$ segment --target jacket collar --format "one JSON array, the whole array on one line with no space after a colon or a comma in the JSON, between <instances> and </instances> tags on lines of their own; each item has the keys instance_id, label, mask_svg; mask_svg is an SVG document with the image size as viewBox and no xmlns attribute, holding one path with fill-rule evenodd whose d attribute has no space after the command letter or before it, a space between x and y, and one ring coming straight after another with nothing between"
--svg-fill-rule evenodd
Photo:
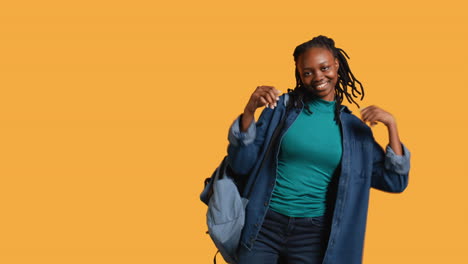
<instances>
[{"instance_id":1,"label":"jacket collar","mask_svg":"<svg viewBox=\"0 0 468 264\"><path fill-rule=\"evenodd\" d=\"M342 105L341 106L340 112L344 112L343 111L348 113L352 113L352 111L348 109L350 108L346 107L348 106Z\"/></svg>"}]
</instances>

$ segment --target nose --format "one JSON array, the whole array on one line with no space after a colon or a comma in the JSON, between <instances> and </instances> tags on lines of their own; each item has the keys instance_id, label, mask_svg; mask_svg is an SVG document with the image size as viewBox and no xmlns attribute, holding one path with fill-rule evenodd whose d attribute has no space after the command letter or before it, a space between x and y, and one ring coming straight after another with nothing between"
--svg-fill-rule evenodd
<instances>
[{"instance_id":1,"label":"nose","mask_svg":"<svg viewBox=\"0 0 468 264\"><path fill-rule=\"evenodd\" d=\"M322 71L319 70L313 73L312 81L313 83L322 81L324 79L324 75Z\"/></svg>"}]
</instances>

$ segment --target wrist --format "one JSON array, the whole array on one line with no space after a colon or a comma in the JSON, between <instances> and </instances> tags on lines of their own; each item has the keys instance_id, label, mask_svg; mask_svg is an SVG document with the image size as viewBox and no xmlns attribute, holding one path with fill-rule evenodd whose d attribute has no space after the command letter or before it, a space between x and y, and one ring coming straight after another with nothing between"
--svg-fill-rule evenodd
<instances>
[{"instance_id":1,"label":"wrist","mask_svg":"<svg viewBox=\"0 0 468 264\"><path fill-rule=\"evenodd\" d=\"M255 112L255 110L253 111L250 110L246 107L244 110L243 115L246 116L254 116Z\"/></svg>"},{"instance_id":2,"label":"wrist","mask_svg":"<svg viewBox=\"0 0 468 264\"><path fill-rule=\"evenodd\" d=\"M390 122L389 123L385 123L385 126L388 128L394 128L396 125L394 123Z\"/></svg>"},{"instance_id":3,"label":"wrist","mask_svg":"<svg viewBox=\"0 0 468 264\"><path fill-rule=\"evenodd\" d=\"M385 124L389 129L392 128L396 128L397 125L395 119L392 118L391 120L385 123Z\"/></svg>"}]
</instances>

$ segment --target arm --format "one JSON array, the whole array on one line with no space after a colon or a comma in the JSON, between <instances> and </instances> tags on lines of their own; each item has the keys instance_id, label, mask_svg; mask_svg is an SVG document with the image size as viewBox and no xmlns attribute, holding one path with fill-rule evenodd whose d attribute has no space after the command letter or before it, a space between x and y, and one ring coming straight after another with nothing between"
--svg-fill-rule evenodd
<instances>
[{"instance_id":1,"label":"arm","mask_svg":"<svg viewBox=\"0 0 468 264\"><path fill-rule=\"evenodd\" d=\"M402 156L403 155L403 151L401 145L401 141L400 141L396 124L395 120L387 125L388 133L389 137L389 141L388 145L389 145L396 155Z\"/></svg>"},{"instance_id":2,"label":"arm","mask_svg":"<svg viewBox=\"0 0 468 264\"><path fill-rule=\"evenodd\" d=\"M371 180L371 187L384 191L399 193L405 190L408 184L408 177L410 166L410 152L399 139L398 131L395 119L391 114L376 106L369 106L362 110L361 111L363 122L370 122L371 126L377 124L377 121L382 122L388 129L389 140L385 153L381 146L377 143L372 134L372 150L373 164Z\"/></svg>"},{"instance_id":3,"label":"arm","mask_svg":"<svg viewBox=\"0 0 468 264\"><path fill-rule=\"evenodd\" d=\"M227 148L229 164L235 173L242 174L247 174L253 167L258 157L259 151L264 143L266 133L270 124L271 119L276 108L274 109L264 107L257 122L252 118L247 130L243 132L241 129L244 114L239 115L230 126L228 134L228 139L229 143Z\"/></svg>"},{"instance_id":4,"label":"arm","mask_svg":"<svg viewBox=\"0 0 468 264\"><path fill-rule=\"evenodd\" d=\"M386 153L382 148L373 138L371 145L373 145L372 150L373 163L371 181L371 187L384 191L395 193L399 193L404 191L408 184L408 180L410 165L410 153L404 144L400 142L398 147L402 149L402 155L397 155L389 143L386 147Z\"/></svg>"}]
</instances>

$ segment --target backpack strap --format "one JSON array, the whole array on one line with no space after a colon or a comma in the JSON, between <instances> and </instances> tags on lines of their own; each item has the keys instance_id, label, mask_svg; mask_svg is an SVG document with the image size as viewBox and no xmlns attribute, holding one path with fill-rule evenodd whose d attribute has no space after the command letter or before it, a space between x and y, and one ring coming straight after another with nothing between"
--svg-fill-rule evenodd
<instances>
[{"instance_id":1,"label":"backpack strap","mask_svg":"<svg viewBox=\"0 0 468 264\"><path fill-rule=\"evenodd\" d=\"M216 261L216 257L217 255L220 251L218 249L214 256L214 261L213 259L214 262L212 263L216 264L217 262Z\"/></svg>"},{"instance_id":2,"label":"backpack strap","mask_svg":"<svg viewBox=\"0 0 468 264\"><path fill-rule=\"evenodd\" d=\"M289 93L287 93L286 92L285 97L283 102L285 107L286 107L289 100Z\"/></svg>"}]
</instances>

